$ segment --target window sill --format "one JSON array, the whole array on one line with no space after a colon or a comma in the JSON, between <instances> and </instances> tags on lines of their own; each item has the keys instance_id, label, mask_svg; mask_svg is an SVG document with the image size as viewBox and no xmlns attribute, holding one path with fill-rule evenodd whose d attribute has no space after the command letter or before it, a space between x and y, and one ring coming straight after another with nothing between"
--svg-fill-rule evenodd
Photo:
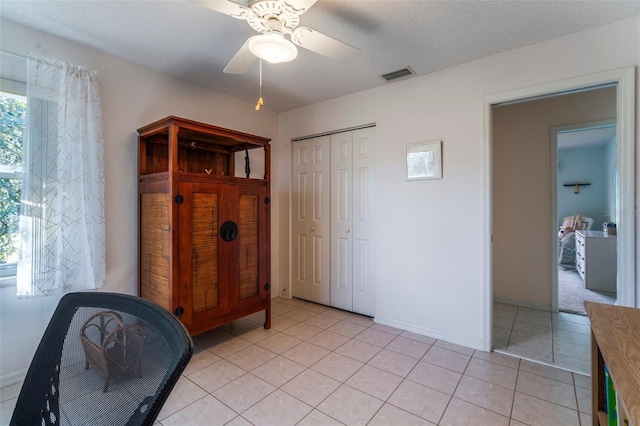
<instances>
[{"instance_id":1,"label":"window sill","mask_svg":"<svg viewBox=\"0 0 640 426\"><path fill-rule=\"evenodd\" d=\"M5 277L0 277L0 288L13 287L17 286L16 285L16 277L14 276L7 276Z\"/></svg>"}]
</instances>

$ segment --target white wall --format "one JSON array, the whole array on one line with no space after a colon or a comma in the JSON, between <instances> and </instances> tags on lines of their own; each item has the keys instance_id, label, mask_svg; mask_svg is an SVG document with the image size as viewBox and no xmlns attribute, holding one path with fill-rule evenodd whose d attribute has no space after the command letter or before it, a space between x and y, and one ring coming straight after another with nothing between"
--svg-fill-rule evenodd
<instances>
[{"instance_id":1,"label":"white wall","mask_svg":"<svg viewBox=\"0 0 640 426\"><path fill-rule=\"evenodd\" d=\"M32 51L98 71L98 81L101 92L105 146L106 263L107 271L107 286L101 290L137 294L137 129L152 122L170 115L183 117L274 139L277 138L277 114L263 107L257 114L253 104L162 74L89 48L18 25L3 19L0 23L0 49L26 57ZM58 298L42 298L31 300L16 300L14 286L0 290L0 385L24 373L44 329L57 303ZM265 168L256 162L254 172ZM274 249L274 259L279 254Z\"/></svg>"},{"instance_id":2,"label":"white wall","mask_svg":"<svg viewBox=\"0 0 640 426\"><path fill-rule=\"evenodd\" d=\"M476 348L482 348L485 341L484 283L485 267L483 202L484 178L491 171L485 169L483 96L638 64L640 60L639 37L640 20L636 18L485 58L438 72L282 113L279 118L280 128L275 152L281 163L278 170L279 193L289 194L291 186L291 138L373 122L377 124L376 207L378 248L376 266L377 293L376 321L400 327ZM443 140L444 179L407 182L404 175L405 144L434 139ZM284 197L280 200L279 237L281 254L278 265L282 277L289 275L289 222L290 200Z\"/></svg>"}]
</instances>

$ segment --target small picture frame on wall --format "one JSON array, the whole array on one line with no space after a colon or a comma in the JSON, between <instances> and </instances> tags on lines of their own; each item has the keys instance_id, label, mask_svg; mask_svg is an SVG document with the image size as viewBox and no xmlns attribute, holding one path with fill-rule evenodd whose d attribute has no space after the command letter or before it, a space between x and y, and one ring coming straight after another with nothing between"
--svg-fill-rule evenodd
<instances>
[{"instance_id":1,"label":"small picture frame on wall","mask_svg":"<svg viewBox=\"0 0 640 426\"><path fill-rule=\"evenodd\" d=\"M442 141L439 140L435 141L430 141L407 145L406 148L406 166L407 180L442 179Z\"/></svg>"}]
</instances>

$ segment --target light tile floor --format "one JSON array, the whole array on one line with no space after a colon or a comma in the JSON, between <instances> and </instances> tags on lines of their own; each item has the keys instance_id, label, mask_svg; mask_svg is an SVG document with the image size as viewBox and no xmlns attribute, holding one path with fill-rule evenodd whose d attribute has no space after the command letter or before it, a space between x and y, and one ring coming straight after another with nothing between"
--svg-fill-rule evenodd
<instances>
[{"instance_id":1,"label":"light tile floor","mask_svg":"<svg viewBox=\"0 0 640 426\"><path fill-rule=\"evenodd\" d=\"M561 312L554 313L495 302L493 313L493 345L494 351L510 354L527 359L541 362L562 368L590 375L590 327L588 317Z\"/></svg>"},{"instance_id":2,"label":"light tile floor","mask_svg":"<svg viewBox=\"0 0 640 426\"><path fill-rule=\"evenodd\" d=\"M195 337L196 352L158 417L158 425L366 425L590 425L590 380L587 376L502 354L479 351L374 323L369 318L302 301L273 299L272 329L262 329L263 313L256 314ZM1 424L7 424L20 386L15 385L0 390Z\"/></svg>"}]
</instances>

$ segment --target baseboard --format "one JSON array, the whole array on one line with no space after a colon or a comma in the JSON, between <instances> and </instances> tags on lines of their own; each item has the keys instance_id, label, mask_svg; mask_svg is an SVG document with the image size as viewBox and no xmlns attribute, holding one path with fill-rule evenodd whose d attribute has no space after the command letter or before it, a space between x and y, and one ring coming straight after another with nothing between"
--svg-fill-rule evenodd
<instances>
[{"instance_id":1,"label":"baseboard","mask_svg":"<svg viewBox=\"0 0 640 426\"><path fill-rule=\"evenodd\" d=\"M496 297L494 295L493 301L496 302L513 305L528 308L539 310L547 311L551 312L551 304L543 304L528 302L529 301L518 300Z\"/></svg>"},{"instance_id":2,"label":"baseboard","mask_svg":"<svg viewBox=\"0 0 640 426\"><path fill-rule=\"evenodd\" d=\"M25 381L24 380L28 369L27 368L1 376L0 377L0 388L1 388Z\"/></svg>"},{"instance_id":3,"label":"baseboard","mask_svg":"<svg viewBox=\"0 0 640 426\"><path fill-rule=\"evenodd\" d=\"M466 347L478 350L484 350L484 346L482 341L470 339L459 336L441 332L427 328L419 327L414 325L378 316L375 317L373 322L404 330L421 335L441 340Z\"/></svg>"}]
</instances>

